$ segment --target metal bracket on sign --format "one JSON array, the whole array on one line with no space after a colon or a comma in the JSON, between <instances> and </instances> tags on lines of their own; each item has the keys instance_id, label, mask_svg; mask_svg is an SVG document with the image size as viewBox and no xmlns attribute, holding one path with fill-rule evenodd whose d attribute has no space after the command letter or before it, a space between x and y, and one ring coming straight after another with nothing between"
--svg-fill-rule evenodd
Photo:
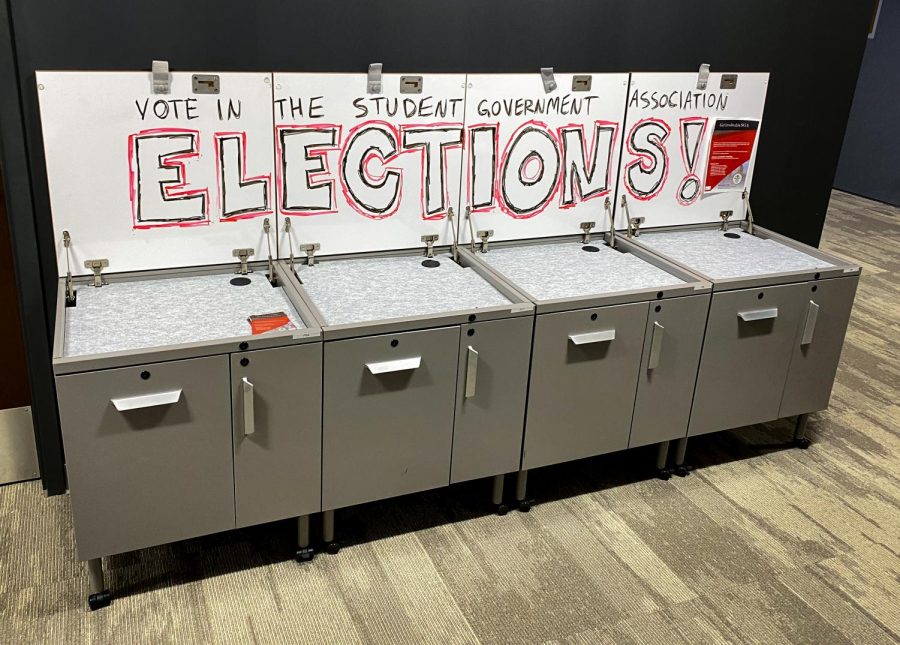
<instances>
[{"instance_id":1,"label":"metal bracket on sign","mask_svg":"<svg viewBox=\"0 0 900 645\"><path fill-rule=\"evenodd\" d=\"M595 221L580 222L580 227L583 232L582 243L586 245L590 244L591 238L591 231L596 225Z\"/></svg>"},{"instance_id":2,"label":"metal bracket on sign","mask_svg":"<svg viewBox=\"0 0 900 645\"><path fill-rule=\"evenodd\" d=\"M489 242L489 238L493 236L494 232L491 228L488 230L480 230L476 233L481 240L481 252L485 254L488 250Z\"/></svg>"},{"instance_id":3,"label":"metal bracket on sign","mask_svg":"<svg viewBox=\"0 0 900 645\"><path fill-rule=\"evenodd\" d=\"M380 94L382 91L382 63L373 63L368 66L367 83L367 94Z\"/></svg>"},{"instance_id":4,"label":"metal bracket on sign","mask_svg":"<svg viewBox=\"0 0 900 645\"><path fill-rule=\"evenodd\" d=\"M470 237L470 248L472 252L475 252L475 240L476 238L474 230L471 206L467 204L465 211L466 220L468 225Z\"/></svg>"},{"instance_id":5,"label":"metal bracket on sign","mask_svg":"<svg viewBox=\"0 0 900 645\"><path fill-rule=\"evenodd\" d=\"M320 249L320 243L312 243L301 245L301 249L305 251L307 256L307 266L314 267L315 260L314 256L316 251Z\"/></svg>"},{"instance_id":6,"label":"metal bracket on sign","mask_svg":"<svg viewBox=\"0 0 900 645\"><path fill-rule=\"evenodd\" d=\"M151 66L151 88L153 94L169 94L171 86L171 75L169 69L169 65L168 61L159 61L153 60Z\"/></svg>"},{"instance_id":7,"label":"metal bracket on sign","mask_svg":"<svg viewBox=\"0 0 900 645\"><path fill-rule=\"evenodd\" d=\"M70 266L70 254L69 250L71 245L71 240L69 232L67 230L63 232L63 244L65 249L66 257L67 274L66 275L66 302L70 304L74 303L76 298L74 288L72 274Z\"/></svg>"},{"instance_id":8,"label":"metal bracket on sign","mask_svg":"<svg viewBox=\"0 0 900 645\"><path fill-rule=\"evenodd\" d=\"M93 273L93 287L99 287L103 286L102 269L109 266L109 260L104 258L99 259L90 259L84 261L84 267L91 270Z\"/></svg>"},{"instance_id":9,"label":"metal bracket on sign","mask_svg":"<svg viewBox=\"0 0 900 645\"><path fill-rule=\"evenodd\" d=\"M745 218L747 222L747 227L746 231L749 235L753 235L753 231L754 221L749 199L749 194L747 190L744 190L742 194L742 199L745 205Z\"/></svg>"},{"instance_id":10,"label":"metal bracket on sign","mask_svg":"<svg viewBox=\"0 0 900 645\"><path fill-rule=\"evenodd\" d=\"M232 256L238 258L240 262L240 268L235 272L241 275L247 275L249 271L248 266L248 261L249 257L254 255L255 252L253 248L240 248L232 250Z\"/></svg>"},{"instance_id":11,"label":"metal bracket on sign","mask_svg":"<svg viewBox=\"0 0 900 645\"><path fill-rule=\"evenodd\" d=\"M736 88L738 78L738 74L723 74L721 78L720 85L720 89L725 90L731 90Z\"/></svg>"},{"instance_id":12,"label":"metal bracket on sign","mask_svg":"<svg viewBox=\"0 0 900 645\"><path fill-rule=\"evenodd\" d=\"M455 219L454 211L452 206L449 206L447 212L448 221L453 235L452 256L454 261L458 261L458 231Z\"/></svg>"},{"instance_id":13,"label":"metal bracket on sign","mask_svg":"<svg viewBox=\"0 0 900 645\"><path fill-rule=\"evenodd\" d=\"M206 74L194 74L192 77L192 90L194 94L218 94L220 91L220 78L218 75Z\"/></svg>"},{"instance_id":14,"label":"metal bracket on sign","mask_svg":"<svg viewBox=\"0 0 900 645\"><path fill-rule=\"evenodd\" d=\"M401 76L400 81L400 94L421 94L423 91L423 80L422 76Z\"/></svg>"},{"instance_id":15,"label":"metal bracket on sign","mask_svg":"<svg viewBox=\"0 0 900 645\"><path fill-rule=\"evenodd\" d=\"M583 92L591 90L592 82L592 75L574 75L572 81L572 92Z\"/></svg>"},{"instance_id":16,"label":"metal bracket on sign","mask_svg":"<svg viewBox=\"0 0 900 645\"><path fill-rule=\"evenodd\" d=\"M267 241L268 257L268 272L269 280L274 284L276 278L274 272L271 241L271 229L269 217L266 217L263 222L263 230Z\"/></svg>"},{"instance_id":17,"label":"metal bracket on sign","mask_svg":"<svg viewBox=\"0 0 900 645\"><path fill-rule=\"evenodd\" d=\"M696 88L698 90L706 90L708 83L710 72L710 64L706 63L701 64L698 72L698 76Z\"/></svg>"},{"instance_id":18,"label":"metal bracket on sign","mask_svg":"<svg viewBox=\"0 0 900 645\"><path fill-rule=\"evenodd\" d=\"M728 231L728 222L729 218L733 215L733 210L724 210L720 212L720 218L722 221L721 231Z\"/></svg>"},{"instance_id":19,"label":"metal bracket on sign","mask_svg":"<svg viewBox=\"0 0 900 645\"><path fill-rule=\"evenodd\" d=\"M554 71L552 67L548 67L546 68L541 68L540 71L542 81L545 93L549 93L557 89L557 84L554 77Z\"/></svg>"},{"instance_id":20,"label":"metal bracket on sign","mask_svg":"<svg viewBox=\"0 0 900 645\"><path fill-rule=\"evenodd\" d=\"M433 247L434 243L438 240L439 236L438 234L430 234L421 236L420 240L426 244L426 258L434 258Z\"/></svg>"},{"instance_id":21,"label":"metal bracket on sign","mask_svg":"<svg viewBox=\"0 0 900 645\"><path fill-rule=\"evenodd\" d=\"M286 235L288 239L289 253L289 267L292 273L294 272L294 254L293 250L291 230L292 230L291 219L290 217L286 217L285 220L284 230Z\"/></svg>"},{"instance_id":22,"label":"metal bracket on sign","mask_svg":"<svg viewBox=\"0 0 900 645\"><path fill-rule=\"evenodd\" d=\"M634 217L629 219L630 227L633 231L634 237L639 237L640 231L640 227L645 221L645 217Z\"/></svg>"}]
</instances>

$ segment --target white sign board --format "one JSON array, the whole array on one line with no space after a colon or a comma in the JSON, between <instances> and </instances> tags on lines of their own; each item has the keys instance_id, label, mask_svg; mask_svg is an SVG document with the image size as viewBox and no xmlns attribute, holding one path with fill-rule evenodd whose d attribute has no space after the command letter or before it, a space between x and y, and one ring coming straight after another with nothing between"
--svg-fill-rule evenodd
<instances>
[{"instance_id":1,"label":"white sign board","mask_svg":"<svg viewBox=\"0 0 900 645\"><path fill-rule=\"evenodd\" d=\"M152 94L150 72L40 72L36 73L59 275L65 275L67 263L62 233L67 230L71 238L70 265L74 275L90 274L83 261L90 259L109 259L108 273L235 262L233 248L255 248L255 259L268 254L261 218L274 214L271 74L263 73L218 73L219 93L194 93L191 72L172 73L170 94Z\"/></svg>"},{"instance_id":2,"label":"white sign board","mask_svg":"<svg viewBox=\"0 0 900 645\"><path fill-rule=\"evenodd\" d=\"M366 74L275 73L274 102L277 202L279 221L279 254L285 259L291 251L301 257L300 245L318 243L317 256L422 247L422 235L439 235L436 245L450 245L453 241L447 210L458 202L464 141L465 74L383 75L380 93L368 93ZM284 224L288 218L291 226L288 239Z\"/></svg>"},{"instance_id":3,"label":"white sign board","mask_svg":"<svg viewBox=\"0 0 900 645\"><path fill-rule=\"evenodd\" d=\"M743 219L742 192L750 189L768 82L768 73L710 74L705 90L698 89L698 73L633 73L628 91L626 120L618 188L617 227L624 228L625 222L620 200L625 196L630 217L645 217L644 228L720 221L720 211L732 210L734 220ZM741 153L735 141L734 154L729 152L727 139L713 134L727 127L744 127L743 132L755 132L755 137L747 145L745 161L728 172L732 189L707 190L707 169L717 165L709 163L711 146L715 138L714 156L719 149L736 159ZM735 86L729 90L729 80L735 80Z\"/></svg>"},{"instance_id":4,"label":"white sign board","mask_svg":"<svg viewBox=\"0 0 900 645\"><path fill-rule=\"evenodd\" d=\"M466 99L466 122L468 151L460 211L463 215L467 204L472 208L473 230L493 230L492 240L524 239L580 233L581 222L595 221L595 231L609 230L604 201L613 197L618 166L629 74L555 74L556 88L546 92L540 73L508 75L481 74L469 75ZM460 240L470 239L469 225L460 219Z\"/></svg>"}]
</instances>

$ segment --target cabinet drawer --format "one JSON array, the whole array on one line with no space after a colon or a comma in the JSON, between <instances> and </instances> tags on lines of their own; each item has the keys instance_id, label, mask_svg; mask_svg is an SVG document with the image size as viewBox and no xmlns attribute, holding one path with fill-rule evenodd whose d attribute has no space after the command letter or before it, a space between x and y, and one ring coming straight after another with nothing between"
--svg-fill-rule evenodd
<instances>
[{"instance_id":1,"label":"cabinet drawer","mask_svg":"<svg viewBox=\"0 0 900 645\"><path fill-rule=\"evenodd\" d=\"M635 447L685 437L687 432L710 300L709 294L667 300L650 304L629 447Z\"/></svg>"},{"instance_id":2,"label":"cabinet drawer","mask_svg":"<svg viewBox=\"0 0 900 645\"><path fill-rule=\"evenodd\" d=\"M537 316L536 320L522 468L532 468L624 449L628 444L648 310L647 302Z\"/></svg>"},{"instance_id":3,"label":"cabinet drawer","mask_svg":"<svg viewBox=\"0 0 900 645\"><path fill-rule=\"evenodd\" d=\"M449 478L459 340L459 326L445 328L327 342L324 349L323 436L323 511L447 485Z\"/></svg>"},{"instance_id":4,"label":"cabinet drawer","mask_svg":"<svg viewBox=\"0 0 900 645\"><path fill-rule=\"evenodd\" d=\"M520 465L533 326L533 316L462 325L460 338L452 460L451 483L516 471Z\"/></svg>"},{"instance_id":5,"label":"cabinet drawer","mask_svg":"<svg viewBox=\"0 0 900 645\"><path fill-rule=\"evenodd\" d=\"M234 527L234 505L228 360L225 355L62 376L56 381L78 553L84 560L226 530Z\"/></svg>"},{"instance_id":6,"label":"cabinet drawer","mask_svg":"<svg viewBox=\"0 0 900 645\"><path fill-rule=\"evenodd\" d=\"M231 355L231 368L234 439L235 517L237 526L242 527L321 511L321 432L322 344L310 344L247 352Z\"/></svg>"},{"instance_id":7,"label":"cabinet drawer","mask_svg":"<svg viewBox=\"0 0 900 645\"><path fill-rule=\"evenodd\" d=\"M800 322L794 342L790 366L779 414L780 418L822 410L827 407L834 381L852 308L859 277L854 276L807 283L805 287Z\"/></svg>"},{"instance_id":8,"label":"cabinet drawer","mask_svg":"<svg viewBox=\"0 0 900 645\"><path fill-rule=\"evenodd\" d=\"M717 293L713 294L702 353L689 429L690 436L778 419L780 405L799 319L808 301L805 283Z\"/></svg>"}]
</instances>

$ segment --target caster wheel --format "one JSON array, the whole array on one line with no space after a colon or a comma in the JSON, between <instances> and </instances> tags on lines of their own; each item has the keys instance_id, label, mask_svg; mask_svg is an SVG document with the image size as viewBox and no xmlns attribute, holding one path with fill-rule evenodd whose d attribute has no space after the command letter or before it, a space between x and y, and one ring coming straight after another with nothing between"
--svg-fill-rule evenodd
<instances>
[{"instance_id":1,"label":"caster wheel","mask_svg":"<svg viewBox=\"0 0 900 645\"><path fill-rule=\"evenodd\" d=\"M683 466L677 466L674 470L674 474L678 476L683 478L688 476L690 471L687 466L681 465Z\"/></svg>"},{"instance_id":2,"label":"caster wheel","mask_svg":"<svg viewBox=\"0 0 900 645\"><path fill-rule=\"evenodd\" d=\"M298 563L302 563L312 561L315 553L313 548L309 547L297 549L296 555L296 559Z\"/></svg>"},{"instance_id":3,"label":"caster wheel","mask_svg":"<svg viewBox=\"0 0 900 645\"><path fill-rule=\"evenodd\" d=\"M796 447L805 450L809 448L811 444L811 442L808 438L804 437L799 439L795 442Z\"/></svg>"},{"instance_id":4,"label":"caster wheel","mask_svg":"<svg viewBox=\"0 0 900 645\"><path fill-rule=\"evenodd\" d=\"M110 605L112 597L108 589L97 593L90 594L88 598L88 604L91 611L95 611Z\"/></svg>"},{"instance_id":5,"label":"caster wheel","mask_svg":"<svg viewBox=\"0 0 900 645\"><path fill-rule=\"evenodd\" d=\"M338 542L330 542L325 544L325 550L329 555L333 555L337 554L340 550L340 546Z\"/></svg>"},{"instance_id":6,"label":"caster wheel","mask_svg":"<svg viewBox=\"0 0 900 645\"><path fill-rule=\"evenodd\" d=\"M500 504L495 507L496 513L499 516L504 516L508 513L509 509L507 505L505 504Z\"/></svg>"},{"instance_id":7,"label":"caster wheel","mask_svg":"<svg viewBox=\"0 0 900 645\"><path fill-rule=\"evenodd\" d=\"M659 480L667 481L671 478L672 470L665 469L657 471L657 476Z\"/></svg>"},{"instance_id":8,"label":"caster wheel","mask_svg":"<svg viewBox=\"0 0 900 645\"><path fill-rule=\"evenodd\" d=\"M530 500L520 500L518 504L518 510L521 512L526 513L530 511L532 507L532 504Z\"/></svg>"}]
</instances>

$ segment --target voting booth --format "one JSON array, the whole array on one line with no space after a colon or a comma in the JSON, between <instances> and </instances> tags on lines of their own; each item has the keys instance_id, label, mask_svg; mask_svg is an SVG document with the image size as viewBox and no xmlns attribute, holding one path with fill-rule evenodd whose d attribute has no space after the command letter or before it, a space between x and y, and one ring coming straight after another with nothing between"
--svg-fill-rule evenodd
<instances>
[{"instance_id":1,"label":"voting booth","mask_svg":"<svg viewBox=\"0 0 900 645\"><path fill-rule=\"evenodd\" d=\"M756 73L711 73L705 68L698 73L632 73L625 130L627 135L619 173L620 223L635 229L634 242L711 283L713 291L688 431L691 436L798 415L795 438L803 448L809 445L803 434L808 413L826 408L828 403L859 278L860 267L752 224L750 202L755 156L763 114L769 75ZM682 467L688 437L679 443L675 465Z\"/></svg>"},{"instance_id":2,"label":"voting booth","mask_svg":"<svg viewBox=\"0 0 900 645\"><path fill-rule=\"evenodd\" d=\"M170 73L162 62L149 72L38 72L37 79L59 280L53 361L78 553L89 565L92 609L110 603L102 557L225 530L297 517L297 560L311 560L309 515L322 512L325 549L336 553L335 510L470 480L488 479L496 512L505 513L504 477L517 473L516 502L528 511L527 473L535 468L645 445L658 445L656 469L666 479L670 441L677 441L676 472L682 476L688 437L794 415L800 441L807 414L827 406L859 275L858 267L753 225L749 196L769 76L760 73L606 74L384 74L376 63L367 74L287 73Z\"/></svg>"}]
</instances>

